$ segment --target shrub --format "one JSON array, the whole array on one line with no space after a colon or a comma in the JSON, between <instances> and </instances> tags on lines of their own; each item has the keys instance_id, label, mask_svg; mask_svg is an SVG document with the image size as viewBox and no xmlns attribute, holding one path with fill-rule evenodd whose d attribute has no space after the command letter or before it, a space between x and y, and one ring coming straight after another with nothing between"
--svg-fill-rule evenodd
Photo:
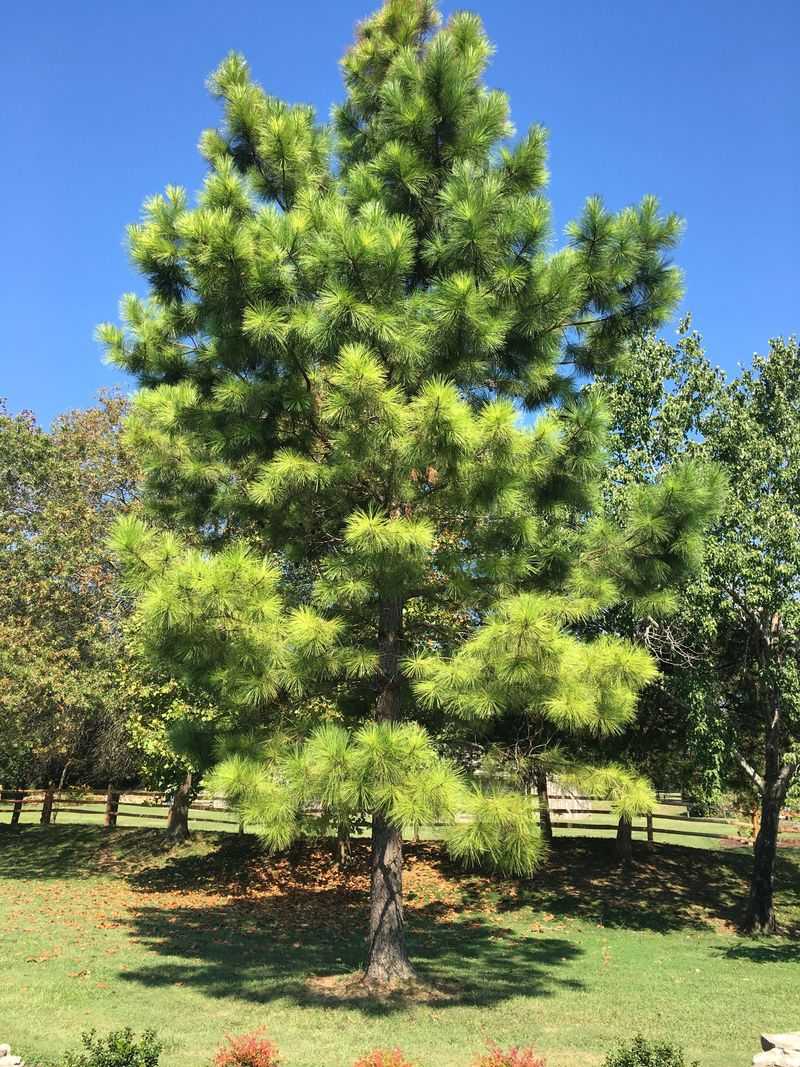
<instances>
[{"instance_id":1,"label":"shrub","mask_svg":"<svg viewBox=\"0 0 800 1067\"><path fill-rule=\"evenodd\" d=\"M532 1048L512 1047L506 1050L495 1044L490 1042L487 1052L479 1057L475 1062L475 1067L545 1067L545 1060L538 1057Z\"/></svg>"},{"instance_id":2,"label":"shrub","mask_svg":"<svg viewBox=\"0 0 800 1067\"><path fill-rule=\"evenodd\" d=\"M95 1030L84 1033L81 1038L83 1050L68 1052L64 1059L64 1067L157 1067L163 1046L152 1030L144 1031L138 1041L130 1027L116 1031L112 1031L105 1037L98 1037Z\"/></svg>"},{"instance_id":3,"label":"shrub","mask_svg":"<svg viewBox=\"0 0 800 1067\"><path fill-rule=\"evenodd\" d=\"M606 1057L603 1067L687 1067L683 1051L679 1046L667 1042L661 1043L647 1041L642 1035L636 1035L631 1043L621 1045ZM689 1067L699 1067L698 1062L694 1061Z\"/></svg>"},{"instance_id":4,"label":"shrub","mask_svg":"<svg viewBox=\"0 0 800 1067\"><path fill-rule=\"evenodd\" d=\"M263 1030L259 1029L250 1033L226 1037L228 1044L217 1052L214 1061L216 1067L277 1067L280 1061L277 1046L267 1039Z\"/></svg>"},{"instance_id":5,"label":"shrub","mask_svg":"<svg viewBox=\"0 0 800 1067\"><path fill-rule=\"evenodd\" d=\"M353 1067L413 1067L399 1048L390 1050L377 1049L370 1052L363 1057L356 1061Z\"/></svg>"}]
</instances>

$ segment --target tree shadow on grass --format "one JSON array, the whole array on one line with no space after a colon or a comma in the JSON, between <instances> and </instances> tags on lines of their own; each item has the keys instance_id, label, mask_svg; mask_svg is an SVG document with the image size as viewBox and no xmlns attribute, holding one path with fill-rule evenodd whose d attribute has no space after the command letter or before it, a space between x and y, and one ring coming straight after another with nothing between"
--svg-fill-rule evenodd
<instances>
[{"instance_id":1,"label":"tree shadow on grass","mask_svg":"<svg viewBox=\"0 0 800 1067\"><path fill-rule=\"evenodd\" d=\"M366 946L358 931L364 925L364 904L356 910L349 907L342 914L345 924L335 929L305 921L291 927L273 920L267 904L248 917L236 906L170 909L143 907L131 919L133 938L160 957L150 965L123 972L121 979L152 987L181 985L201 990L205 996L242 999L261 1004L287 997L298 1003L355 1008L369 1015L384 1015L407 1007L410 999L401 992L384 999L354 995L342 999L332 987L329 992L308 979L351 975L363 964ZM557 973L581 954L579 947L563 938L535 938L512 932L500 934L496 926L481 920L442 921L431 907L410 916L409 949L422 981L442 991L436 1007L463 1005L487 1006L516 995L549 996L558 988L582 988L578 979Z\"/></svg>"},{"instance_id":2,"label":"tree shadow on grass","mask_svg":"<svg viewBox=\"0 0 800 1067\"><path fill-rule=\"evenodd\" d=\"M0 828L0 875L6 879L81 880L101 874L121 881L128 889L124 917L132 937L153 955L153 962L123 972L122 979L151 986L191 985L219 997L239 997L259 1003L289 996L299 1003L338 1004L376 1015L407 1006L407 1002L341 996L323 983L308 983L309 978L352 974L364 961L369 867L369 843L355 841L351 866L342 874L332 865L330 848L309 843L287 855L266 857L255 838L222 833L197 833L190 845L174 847L156 830L122 828L110 834L95 826L62 825L53 827ZM565 838L555 840L548 864L531 879L516 882L463 871L433 841L406 846L409 948L423 980L446 990L441 1007L451 1004L491 1004L516 995L547 997L560 988L580 988L571 965L581 953L556 920L664 933L683 929L733 933L745 899L751 858L747 851L714 851L659 844L650 850L637 843L634 866L628 875L614 865L610 840ZM800 934L800 852L778 857L779 913ZM736 941L729 949L747 959L794 960L795 944Z\"/></svg>"},{"instance_id":3,"label":"tree shadow on grass","mask_svg":"<svg viewBox=\"0 0 800 1067\"><path fill-rule=\"evenodd\" d=\"M788 941L760 941L743 944L739 943L731 946L718 949L719 954L726 959L770 964L783 963L800 964L800 945L796 940Z\"/></svg>"},{"instance_id":4,"label":"tree shadow on grass","mask_svg":"<svg viewBox=\"0 0 800 1067\"><path fill-rule=\"evenodd\" d=\"M44 826L31 824L14 827L0 825L0 879L31 879L76 880L93 878L102 873L121 875L140 870L144 864L168 860L180 852L182 847L169 841L165 834L151 828L118 828L109 832L96 825L66 824ZM192 849L201 841L207 841L209 850L215 847L222 834L209 833L196 836Z\"/></svg>"},{"instance_id":5,"label":"tree shadow on grass","mask_svg":"<svg viewBox=\"0 0 800 1067\"><path fill-rule=\"evenodd\" d=\"M232 997L262 1003L288 997L298 1003L347 1007L375 1016L409 1007L409 996L402 993L381 1000L351 991L343 998L336 987L312 979L352 975L364 963L368 883L368 845L356 842L351 868L342 876L331 864L328 850L311 846L292 856L265 858L247 838L222 842L213 855L177 857L166 865L141 871L128 883L141 894L141 903L130 912L130 937L160 957L154 964L123 972L122 979L150 986L188 985L215 997ZM516 995L549 996L558 988L582 988L568 966L582 951L566 938L532 936L528 930L506 926L503 917L464 905L459 881L451 882L438 867L437 848L419 845L409 857L408 948L423 982L434 988L437 1006L489 1005ZM204 886L222 896L196 896L196 888Z\"/></svg>"},{"instance_id":6,"label":"tree shadow on grass","mask_svg":"<svg viewBox=\"0 0 800 1067\"><path fill-rule=\"evenodd\" d=\"M610 927L665 933L681 929L734 932L740 922L747 896L752 859L749 851L693 849L671 844L636 845L634 855L635 862L629 871L614 865L610 840L564 838L554 841L548 865L522 886L513 907L524 903L537 910L550 911L560 916L587 920ZM795 858L782 860L779 878L781 887L780 906L793 918L800 888L800 866Z\"/></svg>"},{"instance_id":7,"label":"tree shadow on grass","mask_svg":"<svg viewBox=\"0 0 800 1067\"><path fill-rule=\"evenodd\" d=\"M752 859L747 851L700 850L662 843L650 848L638 844L632 869L625 870L614 863L612 842L602 839L561 838L553 842L547 864L529 880L507 880L467 871L452 861L437 843L406 844L406 899L413 915L431 914L425 905L438 905L453 917L490 911L512 918L524 909L606 926L663 933L678 930L734 931L745 902ZM361 930L368 887L368 843L354 841L352 865L343 878L331 864L329 849L308 845L292 856L266 857L252 837L237 838L221 836L214 851L206 855L178 855L157 866L141 869L128 882L142 892L166 893L191 888L224 891L242 901L269 898L282 914L297 915L314 908L334 925L348 908L348 920ZM780 908L792 917L800 905L800 857L782 855L779 868Z\"/></svg>"}]
</instances>

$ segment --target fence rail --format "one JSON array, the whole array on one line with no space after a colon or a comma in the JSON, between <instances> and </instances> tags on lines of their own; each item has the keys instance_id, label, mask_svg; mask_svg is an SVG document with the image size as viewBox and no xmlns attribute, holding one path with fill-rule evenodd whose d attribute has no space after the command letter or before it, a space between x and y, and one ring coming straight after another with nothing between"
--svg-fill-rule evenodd
<instances>
[{"instance_id":1,"label":"fence rail","mask_svg":"<svg viewBox=\"0 0 800 1067\"><path fill-rule=\"evenodd\" d=\"M39 821L43 826L56 821L60 813L100 818L108 830L132 820L167 821L171 808L163 792L116 788L111 784L105 793L86 790L30 789L0 788L0 816L9 812L11 825L18 825L23 815L39 813ZM682 806L685 811L672 813L658 810L633 821L633 834L644 835L650 844L657 839L682 837L718 840L741 836L742 823L730 818L691 817L677 794L659 794L658 808ZM617 824L607 800L593 797L551 794L549 812L554 833L566 830L616 832ZM189 823L228 832L243 832L244 828L237 814L221 799L202 795L189 807ZM786 811L781 817L791 835L800 837L800 815Z\"/></svg>"}]
</instances>

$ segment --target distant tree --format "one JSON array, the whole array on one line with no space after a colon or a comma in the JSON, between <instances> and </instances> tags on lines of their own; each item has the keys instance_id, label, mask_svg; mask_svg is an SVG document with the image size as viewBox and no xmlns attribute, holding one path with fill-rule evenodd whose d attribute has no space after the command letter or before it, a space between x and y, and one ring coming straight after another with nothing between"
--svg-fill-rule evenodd
<instances>
[{"instance_id":1,"label":"distant tree","mask_svg":"<svg viewBox=\"0 0 800 1067\"><path fill-rule=\"evenodd\" d=\"M611 494L626 491L630 482L652 482L675 461L688 458L714 461L727 475L731 488L723 514L709 535L703 568L688 585L668 626L654 620L622 625L622 632L637 633L664 663L662 679L645 697L643 723L656 724L669 749L683 749L711 785L745 779L759 796L761 812L745 926L764 933L776 929L773 901L774 875L780 811L800 763L800 353L796 339L770 341L769 352L729 381L707 361L699 336L686 323L677 346L646 337L626 370L608 387L614 419Z\"/></svg>"},{"instance_id":2,"label":"distant tree","mask_svg":"<svg viewBox=\"0 0 800 1067\"><path fill-rule=\"evenodd\" d=\"M204 775L216 761L215 746L219 738L215 708L198 705L178 682L153 670L151 665L141 657L135 634L129 632L126 653L120 664L120 673L117 678L120 713L124 716L126 740L138 777L146 787L164 792L170 801L167 829L168 836L179 842L189 837L189 812L191 803L200 790Z\"/></svg>"},{"instance_id":3,"label":"distant tree","mask_svg":"<svg viewBox=\"0 0 800 1067\"><path fill-rule=\"evenodd\" d=\"M119 436L125 400L109 393L96 407L59 416L50 432L39 427L30 412L13 415L0 407L0 737L0 779L27 782L30 778L61 777L68 771L83 779L90 775L129 772L123 720L116 707L116 682L122 620L127 610L115 586L106 541L113 521L132 507L137 466Z\"/></svg>"},{"instance_id":4,"label":"distant tree","mask_svg":"<svg viewBox=\"0 0 800 1067\"><path fill-rule=\"evenodd\" d=\"M632 720L638 691L655 671L649 654L622 639L580 641L572 627L623 598L650 612L669 599L669 587L701 554L703 525L716 504L718 486L698 468L687 464L632 501L623 526L588 519L602 472L606 408L582 386L599 371L611 376L632 335L663 320L679 296L679 274L666 259L681 226L650 198L615 215L590 199L561 251L551 253L543 131L537 126L511 146L507 98L482 83L491 48L475 15L457 13L443 29L431 0L391 0L360 29L343 65L347 94L330 131L316 126L311 108L288 106L263 92L238 54L227 57L210 81L226 115L222 129L202 135L210 171L197 209L177 187L146 203L144 222L130 229L131 255L150 286L150 299L125 298L125 329L108 324L99 331L112 359L140 379L129 436L146 472L145 501L175 532L166 535L133 519L119 524L115 537L150 655L196 691L208 693L230 725L255 719L272 738L256 760L238 754L222 763L217 777L271 846L285 846L303 829L303 809L312 803L334 820L366 814L372 825L372 874L366 982L378 986L413 978L402 931L402 833L431 820L451 823L449 846L456 856L519 874L531 872L543 854L534 807L520 794L474 790L436 743L454 724L512 714L547 720L563 731L609 732ZM336 708L336 721L299 722L297 706L318 696ZM230 538L231 531L249 530L266 556ZM464 620L461 628L436 623L450 611ZM290 577L297 566L310 579L303 590Z\"/></svg>"}]
</instances>

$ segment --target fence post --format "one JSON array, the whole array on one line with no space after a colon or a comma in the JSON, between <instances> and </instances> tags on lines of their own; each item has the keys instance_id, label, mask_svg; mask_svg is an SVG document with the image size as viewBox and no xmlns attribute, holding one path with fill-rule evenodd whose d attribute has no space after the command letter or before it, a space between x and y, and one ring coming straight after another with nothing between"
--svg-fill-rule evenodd
<instances>
[{"instance_id":1,"label":"fence post","mask_svg":"<svg viewBox=\"0 0 800 1067\"><path fill-rule=\"evenodd\" d=\"M51 821L53 807L54 793L54 786L52 782L48 784L43 796L42 807L40 821L41 825L49 825Z\"/></svg>"},{"instance_id":2,"label":"fence post","mask_svg":"<svg viewBox=\"0 0 800 1067\"><path fill-rule=\"evenodd\" d=\"M109 830L116 828L120 794L114 791L112 783L109 783L106 798L106 802L104 822L104 828Z\"/></svg>"},{"instance_id":3,"label":"fence post","mask_svg":"<svg viewBox=\"0 0 800 1067\"><path fill-rule=\"evenodd\" d=\"M646 818L647 840L648 845L653 845L654 841L654 828L652 812L646 812Z\"/></svg>"},{"instance_id":4,"label":"fence post","mask_svg":"<svg viewBox=\"0 0 800 1067\"><path fill-rule=\"evenodd\" d=\"M11 825L15 826L19 824L25 792L24 788L18 787L14 795L14 803L11 816Z\"/></svg>"}]
</instances>

